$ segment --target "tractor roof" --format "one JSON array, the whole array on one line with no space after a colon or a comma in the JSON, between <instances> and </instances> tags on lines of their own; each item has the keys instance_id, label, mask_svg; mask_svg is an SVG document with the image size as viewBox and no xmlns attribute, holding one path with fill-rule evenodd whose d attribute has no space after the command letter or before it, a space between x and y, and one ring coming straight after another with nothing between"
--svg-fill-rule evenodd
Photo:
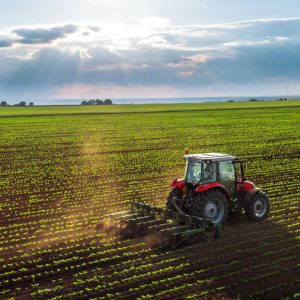
<instances>
[{"instance_id":1,"label":"tractor roof","mask_svg":"<svg viewBox=\"0 0 300 300\"><path fill-rule=\"evenodd\" d=\"M190 154L184 155L184 159L187 160L206 161L204 160L215 161L226 161L230 160L231 161L236 159L236 157L228 154L216 153L201 153L199 154Z\"/></svg>"}]
</instances>

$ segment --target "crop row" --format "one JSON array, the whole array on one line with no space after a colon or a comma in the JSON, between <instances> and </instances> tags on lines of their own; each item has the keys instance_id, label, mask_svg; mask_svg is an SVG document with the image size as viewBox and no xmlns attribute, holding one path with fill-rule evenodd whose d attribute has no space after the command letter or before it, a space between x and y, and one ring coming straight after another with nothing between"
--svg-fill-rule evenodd
<instances>
[{"instance_id":1,"label":"crop row","mask_svg":"<svg viewBox=\"0 0 300 300\"><path fill-rule=\"evenodd\" d=\"M0 206L0 290L3 297L23 297L63 299L98 298L142 298L178 298L184 294L189 299L205 297L235 297L245 292L254 298L265 297L277 293L283 296L291 296L288 292L295 293L296 278L300 236L299 203L300 173L299 154L299 108L257 110L168 112L112 115L69 116L6 118L1 120L0 155L0 186L2 196ZM99 225L110 212L127 209L132 201L143 201L163 206L170 188L169 184L173 177L181 177L185 168L181 150L187 146L194 152L221 152L230 153L249 160L248 178L267 190L271 200L271 210L269 220L259 224L248 223L243 215L230 219L221 239L205 244L198 244L168 252L156 252L143 239L131 241L106 236ZM282 273L287 275L286 281Z\"/></svg>"}]
</instances>

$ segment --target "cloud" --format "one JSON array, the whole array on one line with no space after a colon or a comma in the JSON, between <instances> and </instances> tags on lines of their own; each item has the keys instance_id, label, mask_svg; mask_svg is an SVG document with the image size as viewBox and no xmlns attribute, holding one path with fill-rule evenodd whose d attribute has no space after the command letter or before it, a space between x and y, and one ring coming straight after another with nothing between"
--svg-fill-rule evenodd
<instances>
[{"instance_id":1,"label":"cloud","mask_svg":"<svg viewBox=\"0 0 300 300\"><path fill-rule=\"evenodd\" d=\"M35 29L27 28L21 28L13 30L13 33L17 34L22 39L18 39L17 42L23 44L38 44L49 43L55 40L59 39L64 38L69 34L75 33L78 29L76 25L71 24L67 24L69 25L60 26L49 28L33 28Z\"/></svg>"},{"instance_id":2,"label":"cloud","mask_svg":"<svg viewBox=\"0 0 300 300\"><path fill-rule=\"evenodd\" d=\"M92 25L88 26L89 29L95 32L97 32L101 31L101 27L96 25Z\"/></svg>"},{"instance_id":3,"label":"cloud","mask_svg":"<svg viewBox=\"0 0 300 300\"><path fill-rule=\"evenodd\" d=\"M125 26L116 23L111 27L106 24L101 23L54 26L47 28L23 28L15 29L9 34L0 39L0 63L4 68L0 74L0 92L14 91L18 92L43 90L47 94L62 87L64 95L78 93L91 93L99 90L99 87L109 87L116 91L127 91L127 95L130 89L142 91L158 90L161 96L163 88L167 91L173 89L195 93L200 91L219 90L232 92L234 86L237 91L252 90L256 87L261 87L269 82L280 82L285 85L300 78L300 57L297 50L300 45L300 37L298 33L300 18L286 19L253 20L231 23L210 25L172 26L165 20L161 20L160 26L152 26L150 22L143 22L143 29L129 25ZM18 36L13 43L13 34Z\"/></svg>"},{"instance_id":4,"label":"cloud","mask_svg":"<svg viewBox=\"0 0 300 300\"><path fill-rule=\"evenodd\" d=\"M6 33L4 33L4 34L0 32L0 48L8 48L12 46L14 41L10 34Z\"/></svg>"},{"instance_id":5,"label":"cloud","mask_svg":"<svg viewBox=\"0 0 300 300\"><path fill-rule=\"evenodd\" d=\"M0 38L0 48L4 48L11 47L13 43L14 42L8 39L7 39L3 38L5 39Z\"/></svg>"},{"instance_id":6,"label":"cloud","mask_svg":"<svg viewBox=\"0 0 300 300\"><path fill-rule=\"evenodd\" d=\"M19 67L13 77L8 78L8 85L15 85L21 87L29 87L36 88L40 86L49 87L70 83L76 81L76 77L78 73L81 58L79 53L72 53L68 51L62 51L55 47L49 48L50 47L42 49L34 55L32 59L26 60L19 64Z\"/></svg>"}]
</instances>

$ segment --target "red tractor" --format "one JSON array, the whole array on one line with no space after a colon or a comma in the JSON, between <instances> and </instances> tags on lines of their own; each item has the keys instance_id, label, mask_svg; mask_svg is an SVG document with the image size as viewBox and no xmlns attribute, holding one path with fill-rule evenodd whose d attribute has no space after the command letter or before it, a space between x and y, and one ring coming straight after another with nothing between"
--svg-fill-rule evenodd
<instances>
[{"instance_id":1,"label":"red tractor","mask_svg":"<svg viewBox=\"0 0 300 300\"><path fill-rule=\"evenodd\" d=\"M187 154L183 156L186 161L185 175L183 179L173 181L171 185L173 188L168 197L165 209L141 202L133 202L130 210L118 212L108 215L114 222L113 226L121 236L126 238L143 235L152 236L166 247L177 247L185 241L204 236L205 240L220 237L221 229L230 212L239 211L244 208L247 217L252 221L260 221L267 217L269 210L269 200L267 194L261 189L255 188L254 184L245 178L246 162L231 155L218 153L203 153L199 154Z\"/></svg>"},{"instance_id":2,"label":"red tractor","mask_svg":"<svg viewBox=\"0 0 300 300\"><path fill-rule=\"evenodd\" d=\"M269 200L267 194L261 189L255 187L253 183L247 180L244 175L244 171L246 168L246 162L228 154L214 153L202 153L200 154L187 154L183 156L186 161L185 175L184 178L179 180L175 179L171 185L173 188L168 197L167 204L168 209L199 217L208 220L215 224L222 224L226 221L227 217L230 212L239 211L243 208L248 219L252 221L260 221L267 217L269 210Z\"/></svg>"}]
</instances>

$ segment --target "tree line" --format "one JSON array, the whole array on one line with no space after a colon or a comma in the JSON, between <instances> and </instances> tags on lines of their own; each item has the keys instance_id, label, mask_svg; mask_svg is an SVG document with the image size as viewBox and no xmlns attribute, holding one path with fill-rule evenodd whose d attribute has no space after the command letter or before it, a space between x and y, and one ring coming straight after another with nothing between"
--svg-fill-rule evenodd
<instances>
[{"instance_id":1,"label":"tree line","mask_svg":"<svg viewBox=\"0 0 300 300\"><path fill-rule=\"evenodd\" d=\"M27 102L23 101L20 101L20 102L13 105L14 106L27 106ZM5 101L1 101L0 106L11 106ZM29 101L28 106L34 106L34 102L30 102Z\"/></svg>"},{"instance_id":2,"label":"tree line","mask_svg":"<svg viewBox=\"0 0 300 300\"><path fill-rule=\"evenodd\" d=\"M102 105L111 105L113 104L112 100L108 99L104 100L105 101L98 99L94 100L85 100L81 102L81 105L85 106Z\"/></svg>"},{"instance_id":3,"label":"tree line","mask_svg":"<svg viewBox=\"0 0 300 300\"><path fill-rule=\"evenodd\" d=\"M112 100L108 99L104 100L97 99L95 100L85 100L81 102L81 105L85 106L102 105L111 105L113 104ZM34 106L34 102L30 102L29 101L28 106L26 101L21 101L12 105L14 106L22 106L20 107L29 106ZM0 106L12 106L6 102L8 101L1 101L0 104Z\"/></svg>"}]
</instances>

